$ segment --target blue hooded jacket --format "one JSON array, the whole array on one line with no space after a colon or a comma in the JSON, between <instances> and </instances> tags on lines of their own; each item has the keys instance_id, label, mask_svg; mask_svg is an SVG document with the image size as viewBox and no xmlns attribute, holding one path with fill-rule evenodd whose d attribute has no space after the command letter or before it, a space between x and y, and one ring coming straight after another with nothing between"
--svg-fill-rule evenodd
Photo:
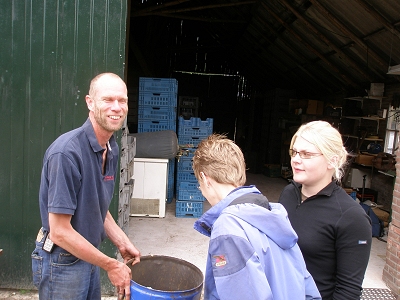
<instances>
[{"instance_id":1,"label":"blue hooded jacket","mask_svg":"<svg viewBox=\"0 0 400 300\"><path fill-rule=\"evenodd\" d=\"M210 237L204 287L204 300L219 299L236 300L250 299L265 300L269 299L280 300L321 299L319 292L312 277L306 268L304 260L297 243L297 236L288 219L286 209L280 203L269 203L271 210L253 203L245 203L230 205L232 201L241 196L253 194L261 195L260 191L254 186L245 186L236 189L205 213L194 223L194 228L203 234Z\"/></svg>"}]
</instances>

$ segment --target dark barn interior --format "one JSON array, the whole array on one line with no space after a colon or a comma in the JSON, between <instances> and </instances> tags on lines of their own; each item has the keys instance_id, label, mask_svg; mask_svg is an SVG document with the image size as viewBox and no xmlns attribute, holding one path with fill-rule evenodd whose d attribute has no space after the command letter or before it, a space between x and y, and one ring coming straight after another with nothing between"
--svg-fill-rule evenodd
<instances>
[{"instance_id":1,"label":"dark barn interior","mask_svg":"<svg viewBox=\"0 0 400 300\"><path fill-rule=\"evenodd\" d=\"M130 1L128 32L127 75L130 95L129 130L136 133L137 119L137 90L139 77L177 78L179 84L178 96L198 97L200 102L196 117L214 118L214 131L227 134L239 144L246 154L251 171L260 172L264 164L285 164L289 162L285 147L294 131L301 123L316 119L324 119L334 124L345 133L355 133L355 120L344 120L333 112L337 107L353 111L358 104L351 100L346 102L345 97L365 97L372 83L385 83L385 97L380 102L380 106L388 109L399 99L399 76L387 74L390 67L400 63L399 1L393 0L386 1L346 0L331 1L317 0L198 1L194 0L164 1L148 1ZM307 102L297 102L292 99L318 100L324 106L316 111L307 111ZM364 102L364 111L376 114L376 101ZM381 132L374 132L383 138L385 126L379 126Z\"/></svg>"},{"instance_id":2,"label":"dark barn interior","mask_svg":"<svg viewBox=\"0 0 400 300\"><path fill-rule=\"evenodd\" d=\"M365 0L175 0L163 1L143 0L131 1L128 9L126 71L129 95L128 127L130 132L137 132L139 77L174 78L178 81L178 99L177 115L187 117L182 99L196 100L198 105L189 115L203 119L214 118L213 132L225 133L241 147L245 155L248 172L291 179L291 171L288 151L291 138L301 124L314 120L325 120L339 129L348 152L353 153L341 184L359 198L371 200L377 204L381 219L387 227L391 224L393 239L398 241L398 220L398 192L395 188L396 184L395 152L397 148L400 111L400 2L396 0L377 1ZM395 275L385 266L383 280L392 282ZM398 258L386 263L398 265Z\"/></svg>"}]
</instances>

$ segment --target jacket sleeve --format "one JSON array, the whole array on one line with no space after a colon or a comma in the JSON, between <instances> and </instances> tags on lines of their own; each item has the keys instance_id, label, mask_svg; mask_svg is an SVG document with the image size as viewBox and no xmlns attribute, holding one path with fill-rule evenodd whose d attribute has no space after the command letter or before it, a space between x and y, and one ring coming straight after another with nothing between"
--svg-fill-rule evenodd
<instances>
[{"instance_id":1,"label":"jacket sleeve","mask_svg":"<svg viewBox=\"0 0 400 300\"><path fill-rule=\"evenodd\" d=\"M346 211L338 223L336 244L337 266L337 282L334 294L332 299L359 299L362 289L362 284L369 259L372 239L371 227L371 223L369 218L361 207L355 206Z\"/></svg>"},{"instance_id":2,"label":"jacket sleeve","mask_svg":"<svg viewBox=\"0 0 400 300\"><path fill-rule=\"evenodd\" d=\"M306 270L305 281L305 299L308 300L320 300L322 299L311 274Z\"/></svg>"},{"instance_id":3,"label":"jacket sleeve","mask_svg":"<svg viewBox=\"0 0 400 300\"><path fill-rule=\"evenodd\" d=\"M254 254L254 250L248 241L244 238L232 235L221 235L210 240L209 254L211 258L213 274L218 295L221 300L236 300L251 299L266 300L273 299L270 287L259 261Z\"/></svg>"}]
</instances>

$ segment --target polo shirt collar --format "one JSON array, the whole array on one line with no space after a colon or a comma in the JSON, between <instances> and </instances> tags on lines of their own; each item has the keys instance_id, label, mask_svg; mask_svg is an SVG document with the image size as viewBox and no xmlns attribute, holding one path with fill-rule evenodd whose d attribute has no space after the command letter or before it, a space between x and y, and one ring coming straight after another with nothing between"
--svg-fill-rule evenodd
<instances>
[{"instance_id":1,"label":"polo shirt collar","mask_svg":"<svg viewBox=\"0 0 400 300\"><path fill-rule=\"evenodd\" d=\"M87 118L86 122L82 125L82 127L88 139L90 144L93 151L94 152L99 152L104 150L105 149L101 147L96 137L93 126L90 120L90 118ZM109 141L110 144L112 148L115 142L115 140L114 135L112 135Z\"/></svg>"}]
</instances>

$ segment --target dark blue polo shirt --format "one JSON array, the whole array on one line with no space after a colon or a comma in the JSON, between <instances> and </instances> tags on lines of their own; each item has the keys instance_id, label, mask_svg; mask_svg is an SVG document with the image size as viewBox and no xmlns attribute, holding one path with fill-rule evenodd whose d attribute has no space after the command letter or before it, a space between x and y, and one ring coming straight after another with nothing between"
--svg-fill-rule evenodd
<instances>
[{"instance_id":1,"label":"dark blue polo shirt","mask_svg":"<svg viewBox=\"0 0 400 300\"><path fill-rule=\"evenodd\" d=\"M74 229L97 248L105 237L104 222L113 194L119 152L119 148L113 135L109 142L107 157L105 168L105 174L102 174L102 155L104 150L97 141L90 118L80 127L62 135L53 142L47 150L44 156L39 195L39 200L42 225L45 229L49 230L48 212L72 215L71 223Z\"/></svg>"}]
</instances>

